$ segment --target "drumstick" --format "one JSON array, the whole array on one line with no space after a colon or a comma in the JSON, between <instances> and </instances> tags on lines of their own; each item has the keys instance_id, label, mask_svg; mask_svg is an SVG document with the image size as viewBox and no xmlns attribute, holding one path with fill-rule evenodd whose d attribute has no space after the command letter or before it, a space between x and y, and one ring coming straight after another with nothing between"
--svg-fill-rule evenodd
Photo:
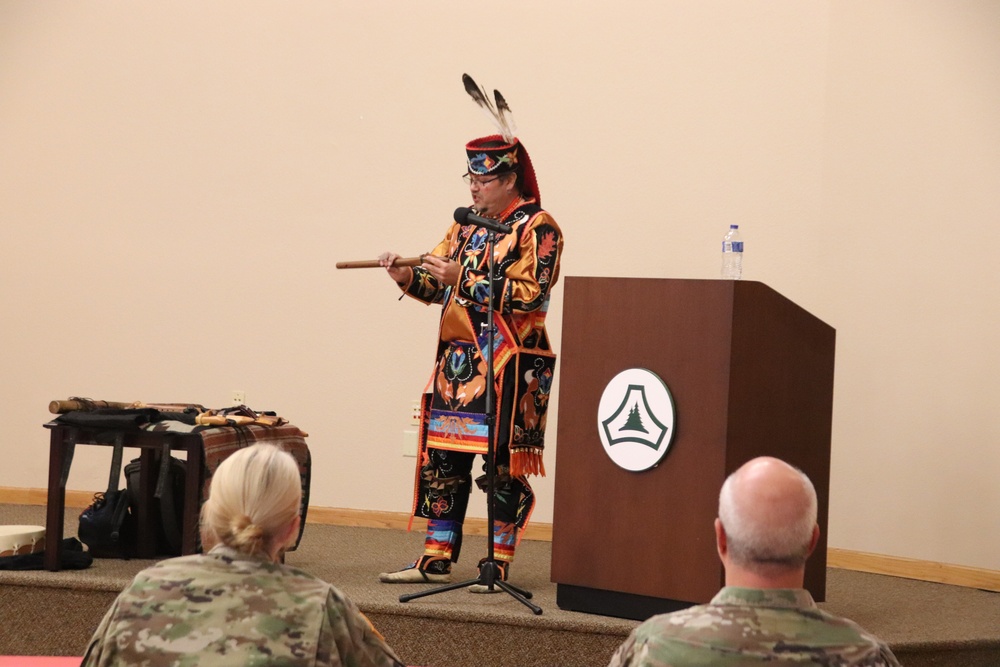
<instances>
[{"instance_id":1,"label":"drumstick","mask_svg":"<svg viewBox=\"0 0 1000 667\"><path fill-rule=\"evenodd\" d=\"M376 268L380 267L379 260L361 260L357 261L336 262L336 269L372 268ZM417 257L403 258L397 258L392 266L419 266L423 261L424 254Z\"/></svg>"}]
</instances>

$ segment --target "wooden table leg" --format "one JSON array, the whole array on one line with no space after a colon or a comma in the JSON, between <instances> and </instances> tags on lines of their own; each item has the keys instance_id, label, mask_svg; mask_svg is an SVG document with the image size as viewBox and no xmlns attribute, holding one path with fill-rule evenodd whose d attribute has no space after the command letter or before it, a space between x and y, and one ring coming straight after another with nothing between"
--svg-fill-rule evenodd
<instances>
[{"instance_id":1,"label":"wooden table leg","mask_svg":"<svg viewBox=\"0 0 1000 667\"><path fill-rule=\"evenodd\" d=\"M50 454L47 497L45 547L43 562L46 569L50 571L59 571L60 565L65 509L65 492L66 482L73 455L73 441L68 441L66 429L54 426L50 434Z\"/></svg>"},{"instance_id":2,"label":"wooden table leg","mask_svg":"<svg viewBox=\"0 0 1000 667\"><path fill-rule=\"evenodd\" d=\"M203 443L201 437L196 435L185 437L187 457L185 467L185 489L183 507L182 536L182 555L195 554L198 544L198 534L199 528L203 465Z\"/></svg>"}]
</instances>

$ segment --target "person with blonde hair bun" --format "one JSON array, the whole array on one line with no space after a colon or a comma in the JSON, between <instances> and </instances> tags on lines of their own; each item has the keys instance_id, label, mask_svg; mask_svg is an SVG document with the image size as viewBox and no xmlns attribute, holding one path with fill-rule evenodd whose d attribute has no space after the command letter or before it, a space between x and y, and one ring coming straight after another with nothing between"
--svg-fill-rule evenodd
<instances>
[{"instance_id":1,"label":"person with blonde hair bun","mask_svg":"<svg viewBox=\"0 0 1000 667\"><path fill-rule=\"evenodd\" d=\"M193 665L204 667L243 665L402 667L400 660L355 605L335 587L303 571L281 563L284 550L295 541L300 528L301 480L298 466L292 456L272 443L260 443L241 449L223 461L211 479L210 493L201 510L201 532L205 553L168 559L140 572L109 609L87 647L82 666L109 667L141 664L146 666Z\"/></svg>"},{"instance_id":2,"label":"person with blonde hair bun","mask_svg":"<svg viewBox=\"0 0 1000 667\"><path fill-rule=\"evenodd\" d=\"M298 466L290 455L275 446L256 445L233 454L240 457L241 465L226 465L228 458L218 469L212 478L210 495L202 507L201 516L202 543L209 548L219 543L249 555L265 554L273 561L278 560L286 547L294 543L299 530L301 497L301 480Z\"/></svg>"}]
</instances>

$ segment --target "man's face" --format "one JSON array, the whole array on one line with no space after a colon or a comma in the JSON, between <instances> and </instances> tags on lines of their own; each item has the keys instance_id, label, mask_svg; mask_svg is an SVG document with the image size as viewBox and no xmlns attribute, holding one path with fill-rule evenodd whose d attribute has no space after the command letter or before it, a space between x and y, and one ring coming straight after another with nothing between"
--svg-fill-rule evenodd
<instances>
[{"instance_id":1,"label":"man's face","mask_svg":"<svg viewBox=\"0 0 1000 667\"><path fill-rule=\"evenodd\" d=\"M469 186L475 208L479 211L480 215L493 217L499 215L510 204L514 197L515 178L513 173L499 176L486 176L472 175Z\"/></svg>"}]
</instances>

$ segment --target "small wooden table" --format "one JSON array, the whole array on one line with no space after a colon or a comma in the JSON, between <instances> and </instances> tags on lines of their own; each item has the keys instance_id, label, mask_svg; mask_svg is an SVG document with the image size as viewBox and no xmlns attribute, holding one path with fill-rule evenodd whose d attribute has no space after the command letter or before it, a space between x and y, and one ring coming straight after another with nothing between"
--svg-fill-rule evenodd
<instances>
[{"instance_id":1,"label":"small wooden table","mask_svg":"<svg viewBox=\"0 0 1000 667\"><path fill-rule=\"evenodd\" d=\"M173 430L161 423L153 429L108 430L108 428L83 426L53 421L44 425L50 430L50 450L44 561L45 569L59 571L65 514L65 490L76 445L114 446L115 435L122 438L123 446L141 449L137 517L137 558L152 558L157 557L156 518L152 514L157 475L156 457L168 444L170 451L185 451L187 455L181 531L181 555L196 553L199 547L198 536L202 491L221 461L237 450L257 442L273 442L292 454L299 466L302 483L301 523L297 540L288 550L296 549L306 524L311 474L311 455L304 439L307 435L292 424L285 423L277 426L257 425L196 427L190 431Z\"/></svg>"},{"instance_id":2,"label":"small wooden table","mask_svg":"<svg viewBox=\"0 0 1000 667\"><path fill-rule=\"evenodd\" d=\"M137 519L137 558L156 558L155 524L151 516L156 483L156 455L168 443L171 451L181 450L187 453L181 541L182 554L196 553L201 490L204 475L202 438L200 434L165 431L122 431L124 447L140 448L140 462L139 499ZM44 555L45 569L52 571L59 571L65 512L65 489L76 445L114 446L114 441L100 442L95 438L108 430L49 422L44 426L50 430L49 471L46 522L46 547Z\"/></svg>"}]
</instances>

